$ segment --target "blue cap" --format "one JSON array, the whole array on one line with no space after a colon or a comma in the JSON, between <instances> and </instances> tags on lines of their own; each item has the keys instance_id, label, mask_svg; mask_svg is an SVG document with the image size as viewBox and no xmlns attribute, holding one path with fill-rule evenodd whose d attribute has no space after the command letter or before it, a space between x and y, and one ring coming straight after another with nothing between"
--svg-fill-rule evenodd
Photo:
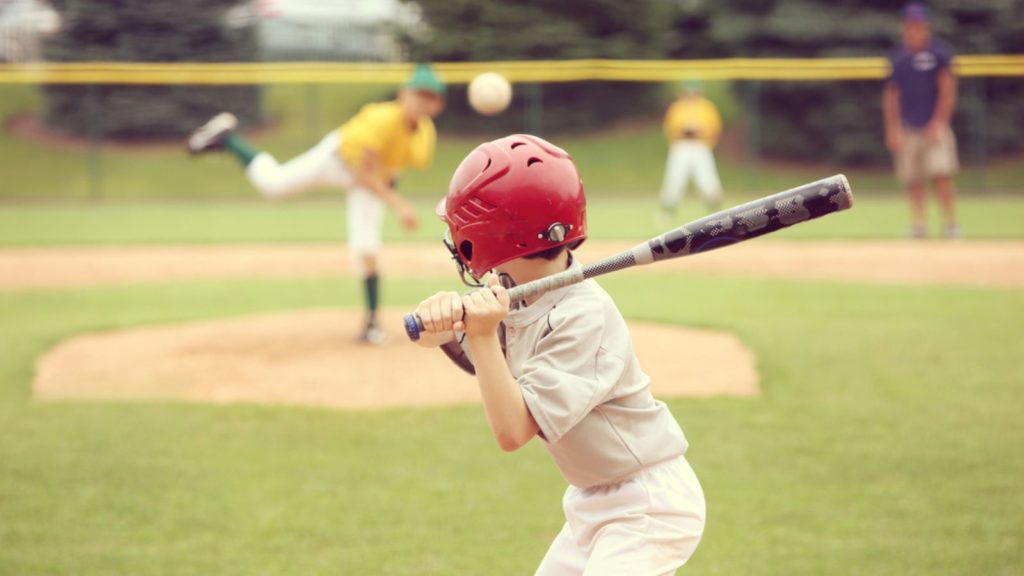
<instances>
[{"instance_id":1,"label":"blue cap","mask_svg":"<svg viewBox=\"0 0 1024 576\"><path fill-rule=\"evenodd\" d=\"M917 2L912 2L905 5L902 10L902 19L906 21L923 22L928 22L930 19L930 11L924 4Z\"/></svg>"}]
</instances>

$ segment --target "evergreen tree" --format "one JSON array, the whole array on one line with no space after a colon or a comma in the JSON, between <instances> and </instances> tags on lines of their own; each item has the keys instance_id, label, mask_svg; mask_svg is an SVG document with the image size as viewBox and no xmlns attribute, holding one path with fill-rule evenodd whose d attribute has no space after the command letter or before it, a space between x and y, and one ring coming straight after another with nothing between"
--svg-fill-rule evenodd
<instances>
[{"instance_id":1,"label":"evergreen tree","mask_svg":"<svg viewBox=\"0 0 1024 576\"><path fill-rule=\"evenodd\" d=\"M256 59L258 46L256 32L252 27L231 28L226 24L226 11L241 0L50 0L61 17L61 31L46 42L44 49L47 60L61 62L95 61L190 62L249 61ZM260 88L255 86L85 85L49 85L45 87L45 121L52 129L79 136L141 138L181 136L219 110L230 109L246 124L257 123L260 118Z\"/></svg>"},{"instance_id":2,"label":"evergreen tree","mask_svg":"<svg viewBox=\"0 0 1024 576\"><path fill-rule=\"evenodd\" d=\"M421 59L438 61L551 60L598 58L627 59L659 59L665 57L670 38L669 29L672 4L659 0L562 0L558 2L543 0L417 0L430 30L424 37L406 40L413 53ZM642 83L608 82L569 82L543 84L544 129L551 132L592 129L624 117L660 113L659 86ZM464 86L452 86L448 109L439 121L444 127L461 131L472 130L481 120L467 107ZM521 130L526 112L528 87L519 85L510 111L487 121L487 129Z\"/></svg>"},{"instance_id":3,"label":"evergreen tree","mask_svg":"<svg viewBox=\"0 0 1024 576\"><path fill-rule=\"evenodd\" d=\"M670 48L670 55L676 58L885 56L899 41L899 10L903 2L877 0L677 0L673 20L674 38ZM890 161L882 139L880 81L824 81L820 82L762 82L759 87L761 146L767 154L802 159L832 160L844 163L882 163ZM990 154L1021 150L1017 129L1024 124L1024 99L1019 98L1022 82L1017 78L961 79L954 127L966 158L983 144ZM1021 53L1024 49L1024 3L1019 0L935 0L931 2L934 34L950 42L958 54ZM982 105L989 120L982 126L978 122ZM740 91L751 89L750 83L737 83Z\"/></svg>"}]
</instances>

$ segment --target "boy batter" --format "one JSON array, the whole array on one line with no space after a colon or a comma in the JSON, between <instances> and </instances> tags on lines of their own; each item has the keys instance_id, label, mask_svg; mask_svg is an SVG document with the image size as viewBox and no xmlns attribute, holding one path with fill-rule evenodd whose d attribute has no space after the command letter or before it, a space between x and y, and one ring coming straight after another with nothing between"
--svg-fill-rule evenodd
<instances>
[{"instance_id":1,"label":"boy batter","mask_svg":"<svg viewBox=\"0 0 1024 576\"><path fill-rule=\"evenodd\" d=\"M437 133L432 121L443 110L445 86L428 65L421 63L393 101L366 105L340 128L329 133L314 148L281 165L269 153L253 150L237 132L238 121L231 113L221 113L193 133L187 143L189 151L195 154L224 149L234 154L241 163L250 182L268 199L278 199L319 186L337 186L347 190L347 227L348 245L357 269L362 274L366 299L367 317L361 340L373 344L382 344L387 337L377 322L379 299L378 260L384 212L387 206L397 213L406 229L414 230L418 223L416 212L408 202L394 191L396 177L407 168L425 169L432 163Z\"/></svg>"},{"instance_id":2,"label":"boy batter","mask_svg":"<svg viewBox=\"0 0 1024 576\"><path fill-rule=\"evenodd\" d=\"M536 136L515 135L478 146L458 167L438 212L450 229L446 243L463 272L477 279L493 271L485 286L464 296L442 291L421 303L416 310L425 328L419 343L443 348L475 372L492 433L503 450L514 451L539 436L569 485L562 501L566 522L537 569L538 575L671 575L693 555L704 529L705 507L701 486L684 456L688 445L684 434L665 404L652 398L648 378L640 369L625 322L610 297L592 279L510 306L506 288L580 265L570 252L585 239L585 198L581 179L569 154Z\"/></svg>"}]
</instances>

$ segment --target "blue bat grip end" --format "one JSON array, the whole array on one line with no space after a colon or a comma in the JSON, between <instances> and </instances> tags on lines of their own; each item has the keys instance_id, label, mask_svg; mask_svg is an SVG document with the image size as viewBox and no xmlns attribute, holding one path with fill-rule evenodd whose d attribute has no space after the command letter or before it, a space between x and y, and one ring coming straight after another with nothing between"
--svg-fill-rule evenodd
<instances>
[{"instance_id":1,"label":"blue bat grip end","mask_svg":"<svg viewBox=\"0 0 1024 576\"><path fill-rule=\"evenodd\" d=\"M421 325L418 317L414 314L407 314L404 318L405 330L408 336L411 341L418 341L420 337Z\"/></svg>"}]
</instances>

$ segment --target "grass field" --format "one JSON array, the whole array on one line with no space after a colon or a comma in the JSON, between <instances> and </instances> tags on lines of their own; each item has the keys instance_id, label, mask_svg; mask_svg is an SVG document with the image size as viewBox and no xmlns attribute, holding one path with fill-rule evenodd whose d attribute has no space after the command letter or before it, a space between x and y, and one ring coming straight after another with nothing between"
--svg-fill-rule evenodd
<instances>
[{"instance_id":1,"label":"grass field","mask_svg":"<svg viewBox=\"0 0 1024 576\"><path fill-rule=\"evenodd\" d=\"M108 402L41 404L30 399L35 359L55 343L81 332L323 306L358 307L362 299L351 279L296 281L210 281L83 289L0 292L0 575L373 574L531 574L561 524L560 498L565 485L538 442L510 455L495 447L480 407L349 412L304 408ZM1017 575L1024 564L1024 433L1019 414L1024 402L1023 290L894 286L646 275L610 277L603 282L628 318L732 330L757 354L764 395L754 398L675 399L669 402L691 441L690 459L704 484L710 514L705 538L685 574L756 575ZM102 157L109 202L88 203L85 152L53 151L0 135L0 154L5 155L0 211L0 246L343 241L344 213L336 194L277 205L256 201L227 158L188 162L175 150L125 152ZM652 220L661 161L660 136L648 129L566 143L579 160L592 193L589 216L593 237L638 240L659 231ZM895 238L905 233L906 211L899 195L866 193L852 211L782 233L794 238ZM960 208L967 238L1021 238L1024 204L1019 196L964 195ZM428 219L432 201L448 177L437 169L408 183L426 223L411 239L436 242L441 226ZM389 277L384 287L386 303L407 308L432 291L457 287L451 282ZM309 129L292 119L256 141L287 154L302 150ZM785 188L826 174L763 167L757 174L766 191ZM37 105L31 91L3 87L0 115ZM850 174L857 192L891 189L887 173ZM302 97L301 87L269 94L275 111L290 110ZM443 141L438 165L452 165L472 144ZM726 184L738 190L753 174L727 165ZM340 103L336 116L318 116L315 129L335 123L346 113ZM1023 168L1010 165L998 176L1017 183ZM692 196L680 221L702 215ZM613 160L615 150L629 150L640 163ZM754 197L748 191L729 195L729 203ZM386 236L405 238L391 221ZM43 195L57 202L23 202Z\"/></svg>"},{"instance_id":2,"label":"grass field","mask_svg":"<svg viewBox=\"0 0 1024 576\"><path fill-rule=\"evenodd\" d=\"M215 282L130 288L1 294L0 306L0 574L327 574L529 574L560 525L561 480L538 444L510 456L500 452L490 439L482 413L475 407L356 413L307 409L140 404L38 405L27 400L34 358L49 346L74 332L301 307L357 305L352 282ZM733 330L758 353L764 396L756 399L677 400L670 403L692 442L690 456L707 491L710 521L704 541L688 574L1015 574L1021 565L1024 506L1019 496L1024 436L1017 411L1024 399L1019 320L1024 313L1021 291L883 287L667 277L660 283L615 277L604 282L629 317ZM388 301L408 305L440 285L411 280L388 283Z\"/></svg>"},{"instance_id":3,"label":"grass field","mask_svg":"<svg viewBox=\"0 0 1024 576\"><path fill-rule=\"evenodd\" d=\"M302 242L343 241L345 237L344 200L339 197L276 203L248 201L78 203L0 203L0 246L80 244ZM780 232L765 241L777 238L903 238L907 232L907 210L902 200L858 195L855 210L837 214ZM663 232L666 226L655 219L657 208L655 199L600 196L589 201L588 216L591 237L598 239L639 240ZM964 198L958 206L962 231L967 238L1007 239L1024 237L1024 199L1009 197ZM390 214L386 220L385 239L438 242L445 228L433 215L433 203L424 199L417 201L422 224L415 233L403 232ZM678 213L679 224L704 216L702 205L692 200ZM940 235L938 214L932 216L933 234ZM754 197L729 198L730 202L738 203Z\"/></svg>"}]
</instances>

